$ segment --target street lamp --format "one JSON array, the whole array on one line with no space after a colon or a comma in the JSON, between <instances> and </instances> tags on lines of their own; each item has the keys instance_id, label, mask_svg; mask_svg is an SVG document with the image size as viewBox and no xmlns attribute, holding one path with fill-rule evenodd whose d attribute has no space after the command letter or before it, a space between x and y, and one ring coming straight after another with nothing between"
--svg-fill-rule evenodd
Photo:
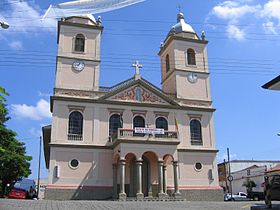
<instances>
[{"instance_id":1,"label":"street lamp","mask_svg":"<svg viewBox=\"0 0 280 210\"><path fill-rule=\"evenodd\" d=\"M2 21L2 23L0 20L0 24L3 29L8 29L9 28L9 24L6 22Z\"/></svg>"},{"instance_id":2,"label":"street lamp","mask_svg":"<svg viewBox=\"0 0 280 210\"><path fill-rule=\"evenodd\" d=\"M278 136L280 136L280 133L277 133Z\"/></svg>"}]
</instances>

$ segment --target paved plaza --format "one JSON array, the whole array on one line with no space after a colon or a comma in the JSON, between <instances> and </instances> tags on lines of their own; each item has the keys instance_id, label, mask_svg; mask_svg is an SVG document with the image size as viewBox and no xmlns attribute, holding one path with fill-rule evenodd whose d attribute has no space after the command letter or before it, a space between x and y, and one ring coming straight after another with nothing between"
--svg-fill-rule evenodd
<instances>
[{"instance_id":1,"label":"paved plaza","mask_svg":"<svg viewBox=\"0 0 280 210\"><path fill-rule=\"evenodd\" d=\"M112 210L110 209L119 210L151 210L149 209L158 210L170 210L174 209L179 210L200 210L204 209L219 210L235 210L237 209L250 210L251 206L255 205L264 207L263 201L256 202L250 201L252 202L190 202L186 201L180 202L132 202L106 201L67 201L35 200L20 200L0 199L0 210L81 210L85 209L100 210ZM280 209L280 202L274 202L273 209Z\"/></svg>"}]
</instances>

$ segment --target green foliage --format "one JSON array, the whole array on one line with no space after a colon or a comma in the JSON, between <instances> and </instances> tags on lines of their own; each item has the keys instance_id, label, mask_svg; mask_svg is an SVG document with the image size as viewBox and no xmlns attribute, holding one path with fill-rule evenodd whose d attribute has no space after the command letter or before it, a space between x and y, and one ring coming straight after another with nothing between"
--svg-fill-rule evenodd
<instances>
[{"instance_id":1,"label":"green foliage","mask_svg":"<svg viewBox=\"0 0 280 210\"><path fill-rule=\"evenodd\" d=\"M8 95L4 88L0 87L0 179L2 183L2 192L5 192L5 187L9 184L18 179L22 177L27 177L31 172L29 168L30 164L29 161L33 158L30 156L26 156L26 149L23 142L19 142L16 138L17 134L13 131L7 128L4 123L9 119L8 115L8 111L4 103L6 100L3 95Z\"/></svg>"},{"instance_id":2,"label":"green foliage","mask_svg":"<svg viewBox=\"0 0 280 210\"><path fill-rule=\"evenodd\" d=\"M8 111L5 104L6 100L4 96L8 96L9 95L4 88L0 86L0 125L4 124L8 119L9 121L9 117L7 116L8 112Z\"/></svg>"},{"instance_id":3,"label":"green foliage","mask_svg":"<svg viewBox=\"0 0 280 210\"><path fill-rule=\"evenodd\" d=\"M255 182L252 180L248 179L245 181L244 182L242 186L246 187L247 191L248 192L252 192L253 188L257 186Z\"/></svg>"}]
</instances>

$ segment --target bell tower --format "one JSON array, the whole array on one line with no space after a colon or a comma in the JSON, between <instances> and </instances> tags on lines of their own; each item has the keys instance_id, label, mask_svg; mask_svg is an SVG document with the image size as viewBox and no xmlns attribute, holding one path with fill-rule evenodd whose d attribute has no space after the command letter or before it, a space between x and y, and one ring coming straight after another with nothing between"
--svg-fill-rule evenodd
<instances>
[{"instance_id":1,"label":"bell tower","mask_svg":"<svg viewBox=\"0 0 280 210\"><path fill-rule=\"evenodd\" d=\"M92 15L88 15L84 16L72 17L62 19L58 23L58 49L56 73L56 80L55 89L62 89L81 90L88 91L97 91L99 87L100 61L100 44L101 34L103 29L100 18L96 21Z\"/></svg>"},{"instance_id":2,"label":"bell tower","mask_svg":"<svg viewBox=\"0 0 280 210\"><path fill-rule=\"evenodd\" d=\"M185 22L183 13L179 13L177 16L177 23L172 27L163 43L161 45L159 53L161 63L162 91L178 100L194 100L211 101L209 79L207 49L207 45L208 41L206 41L204 31L200 38L191 26Z\"/></svg>"}]
</instances>

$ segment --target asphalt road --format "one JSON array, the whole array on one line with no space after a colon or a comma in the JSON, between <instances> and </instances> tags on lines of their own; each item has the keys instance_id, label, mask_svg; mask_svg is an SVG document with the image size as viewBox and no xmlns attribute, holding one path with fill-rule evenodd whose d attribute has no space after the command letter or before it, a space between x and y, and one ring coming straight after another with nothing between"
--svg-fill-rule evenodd
<instances>
[{"instance_id":1,"label":"asphalt road","mask_svg":"<svg viewBox=\"0 0 280 210\"><path fill-rule=\"evenodd\" d=\"M191 202L187 201L179 202L159 202L155 201L145 202L136 202L102 201L62 201L40 200L22 200L0 199L0 210L81 210L85 209L96 210L108 210L112 209L117 210L151 210L149 209L158 210L170 210L174 209L179 210L201 210L205 209L214 210L235 210L239 209L244 210L250 210L252 205L263 206L263 201L256 202L251 201L241 202ZM280 202L274 202L274 207L280 207Z\"/></svg>"}]
</instances>

